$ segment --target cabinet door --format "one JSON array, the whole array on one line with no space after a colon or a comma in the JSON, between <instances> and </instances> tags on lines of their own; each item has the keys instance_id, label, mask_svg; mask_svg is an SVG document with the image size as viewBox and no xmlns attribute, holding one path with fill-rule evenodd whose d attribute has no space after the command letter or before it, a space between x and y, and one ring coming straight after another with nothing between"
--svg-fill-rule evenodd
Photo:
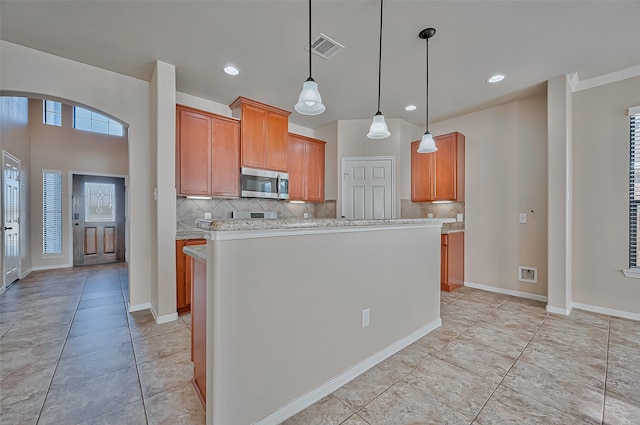
<instances>
[{"instance_id":1,"label":"cabinet door","mask_svg":"<svg viewBox=\"0 0 640 425\"><path fill-rule=\"evenodd\" d=\"M212 196L239 197L239 166L240 126L238 122L233 122L214 118L212 121L212 162L213 166L212 175Z\"/></svg>"},{"instance_id":2,"label":"cabinet door","mask_svg":"<svg viewBox=\"0 0 640 425\"><path fill-rule=\"evenodd\" d=\"M267 127L268 113L266 110L251 105L245 104L242 108L241 134L242 140L241 146L242 166L262 169L266 168Z\"/></svg>"},{"instance_id":3,"label":"cabinet door","mask_svg":"<svg viewBox=\"0 0 640 425\"><path fill-rule=\"evenodd\" d=\"M190 263L188 260L187 255L183 253L183 249L185 246L206 244L206 239L194 239L190 240L176 240L176 284L177 306L177 310L179 314L189 313L191 309L191 294L192 288Z\"/></svg>"},{"instance_id":4,"label":"cabinet door","mask_svg":"<svg viewBox=\"0 0 640 425\"><path fill-rule=\"evenodd\" d=\"M447 135L436 137L436 145L438 149L435 153L435 200L456 200L457 178L457 147L454 133Z\"/></svg>"},{"instance_id":5,"label":"cabinet door","mask_svg":"<svg viewBox=\"0 0 640 425\"><path fill-rule=\"evenodd\" d=\"M268 112L267 135L266 160L266 168L270 170L286 172L288 163L288 116L281 115L276 113Z\"/></svg>"},{"instance_id":6,"label":"cabinet door","mask_svg":"<svg viewBox=\"0 0 640 425\"><path fill-rule=\"evenodd\" d=\"M324 202L324 198L325 190L324 186L325 178L325 146L324 142L306 141L306 156L305 160L306 164L305 189L305 200L312 202Z\"/></svg>"},{"instance_id":7,"label":"cabinet door","mask_svg":"<svg viewBox=\"0 0 640 425\"><path fill-rule=\"evenodd\" d=\"M178 136L177 151L179 187L177 189L178 194L187 195L210 195L211 191L211 120L208 116L191 111L178 109L178 126L177 130Z\"/></svg>"},{"instance_id":8,"label":"cabinet door","mask_svg":"<svg viewBox=\"0 0 640 425\"><path fill-rule=\"evenodd\" d=\"M417 149L419 145L419 141L411 142L411 200L414 202L419 202L434 201L435 153L418 153Z\"/></svg>"},{"instance_id":9,"label":"cabinet door","mask_svg":"<svg viewBox=\"0 0 640 425\"><path fill-rule=\"evenodd\" d=\"M305 149L306 143L304 139L299 138L292 134L293 135L289 135L288 170L289 178L289 200L304 200L305 193Z\"/></svg>"}]
</instances>

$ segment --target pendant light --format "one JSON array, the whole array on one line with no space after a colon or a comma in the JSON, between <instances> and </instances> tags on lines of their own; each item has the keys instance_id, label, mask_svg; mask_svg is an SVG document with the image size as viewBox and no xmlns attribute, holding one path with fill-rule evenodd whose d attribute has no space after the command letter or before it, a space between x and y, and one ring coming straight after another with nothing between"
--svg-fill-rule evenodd
<instances>
[{"instance_id":1,"label":"pendant light","mask_svg":"<svg viewBox=\"0 0 640 425\"><path fill-rule=\"evenodd\" d=\"M312 76L311 69L312 71L312 57L311 34L311 0L309 0L309 77L303 84L303 88L300 94L298 102L295 106L295 110L301 114L306 115L318 115L325 111L325 107L322 103L321 97L316 83Z\"/></svg>"},{"instance_id":2,"label":"pendant light","mask_svg":"<svg viewBox=\"0 0 640 425\"><path fill-rule=\"evenodd\" d=\"M383 7L383 0L380 1L380 20L379 43L379 68L378 91L378 106L377 113L375 114L367 137L371 139L383 139L389 137L390 135L384 116L380 111L381 73L382 42Z\"/></svg>"},{"instance_id":3,"label":"pendant light","mask_svg":"<svg viewBox=\"0 0 640 425\"><path fill-rule=\"evenodd\" d=\"M428 130L428 64L429 60L428 55L428 40L435 35L436 31L434 28L429 28L422 30L419 34L419 38L426 40L426 89L425 120L425 124L426 130L420 142L419 146L417 150L418 153L429 153L437 151L437 147L435 146L435 142L432 136Z\"/></svg>"}]
</instances>

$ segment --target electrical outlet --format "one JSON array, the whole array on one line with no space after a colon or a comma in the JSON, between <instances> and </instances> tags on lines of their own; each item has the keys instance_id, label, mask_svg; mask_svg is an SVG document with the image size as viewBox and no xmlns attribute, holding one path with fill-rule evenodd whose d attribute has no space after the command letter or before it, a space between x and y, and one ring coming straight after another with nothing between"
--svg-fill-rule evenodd
<instances>
[{"instance_id":1,"label":"electrical outlet","mask_svg":"<svg viewBox=\"0 0 640 425\"><path fill-rule=\"evenodd\" d=\"M519 223L524 224L528 223L527 222L527 214L525 213L520 213L519 216Z\"/></svg>"},{"instance_id":2,"label":"electrical outlet","mask_svg":"<svg viewBox=\"0 0 640 425\"><path fill-rule=\"evenodd\" d=\"M309 213L303 213L303 218L308 219L309 217Z\"/></svg>"},{"instance_id":3,"label":"electrical outlet","mask_svg":"<svg viewBox=\"0 0 640 425\"><path fill-rule=\"evenodd\" d=\"M434 217L432 213L428 213L427 218L431 219L435 218Z\"/></svg>"},{"instance_id":4,"label":"electrical outlet","mask_svg":"<svg viewBox=\"0 0 640 425\"><path fill-rule=\"evenodd\" d=\"M211 219L211 213L209 212L205 212L204 214L204 218L207 219Z\"/></svg>"},{"instance_id":5,"label":"electrical outlet","mask_svg":"<svg viewBox=\"0 0 640 425\"><path fill-rule=\"evenodd\" d=\"M367 308L367 309L362 310L362 328L368 327L370 323L370 309Z\"/></svg>"},{"instance_id":6,"label":"electrical outlet","mask_svg":"<svg viewBox=\"0 0 640 425\"><path fill-rule=\"evenodd\" d=\"M463 214L459 213L458 213L456 217L456 221L459 222L463 222L464 218Z\"/></svg>"}]
</instances>

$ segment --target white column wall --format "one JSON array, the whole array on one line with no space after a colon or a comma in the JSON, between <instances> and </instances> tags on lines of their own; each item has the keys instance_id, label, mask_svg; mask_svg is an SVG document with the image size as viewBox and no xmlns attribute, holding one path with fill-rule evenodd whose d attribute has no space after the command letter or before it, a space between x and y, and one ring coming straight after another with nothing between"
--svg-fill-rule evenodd
<instances>
[{"instance_id":1,"label":"white column wall","mask_svg":"<svg viewBox=\"0 0 640 425\"><path fill-rule=\"evenodd\" d=\"M568 76L564 75L548 81L547 92L548 146L548 291L547 311L555 313L569 314L571 310L572 296L571 292L572 282L572 184L573 174L572 159L573 155L572 116L572 95L568 82Z\"/></svg>"}]
</instances>

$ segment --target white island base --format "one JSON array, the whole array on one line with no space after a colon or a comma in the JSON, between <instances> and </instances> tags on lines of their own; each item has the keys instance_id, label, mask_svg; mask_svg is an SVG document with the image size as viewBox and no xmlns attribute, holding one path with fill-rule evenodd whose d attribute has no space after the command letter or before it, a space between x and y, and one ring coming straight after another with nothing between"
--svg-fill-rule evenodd
<instances>
[{"instance_id":1,"label":"white island base","mask_svg":"<svg viewBox=\"0 0 640 425\"><path fill-rule=\"evenodd\" d=\"M425 335L440 325L440 236L442 220L419 220L384 220L368 222L330 220L342 224L333 228L326 220L317 226L289 224L291 220L270 220L265 231L258 220L238 229L238 222L219 221L198 223L201 228L234 230L210 230L204 233L207 239L206 268L206 384L207 425L278 424L334 391L371 367ZM369 309L370 325L363 328L363 312Z\"/></svg>"}]
</instances>

